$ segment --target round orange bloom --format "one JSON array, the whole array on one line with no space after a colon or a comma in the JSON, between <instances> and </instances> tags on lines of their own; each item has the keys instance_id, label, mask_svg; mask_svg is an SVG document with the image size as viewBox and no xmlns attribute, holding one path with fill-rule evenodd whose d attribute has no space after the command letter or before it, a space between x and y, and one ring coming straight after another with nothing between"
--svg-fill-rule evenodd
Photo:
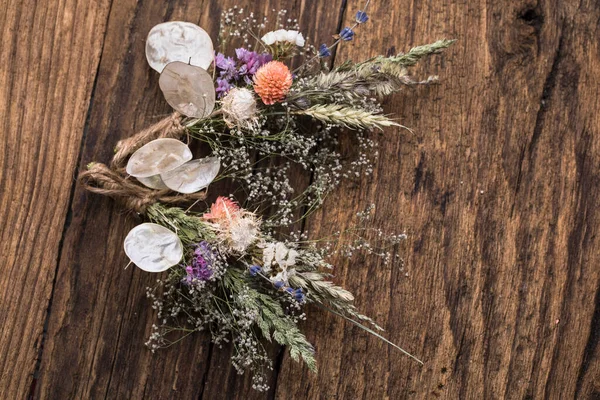
<instances>
[{"instance_id":1,"label":"round orange bloom","mask_svg":"<svg viewBox=\"0 0 600 400\"><path fill-rule=\"evenodd\" d=\"M292 75L288 67L280 61L272 61L259 68L254 77L254 90L260 97L265 105L271 105L284 99L291 87L292 83Z\"/></svg>"}]
</instances>

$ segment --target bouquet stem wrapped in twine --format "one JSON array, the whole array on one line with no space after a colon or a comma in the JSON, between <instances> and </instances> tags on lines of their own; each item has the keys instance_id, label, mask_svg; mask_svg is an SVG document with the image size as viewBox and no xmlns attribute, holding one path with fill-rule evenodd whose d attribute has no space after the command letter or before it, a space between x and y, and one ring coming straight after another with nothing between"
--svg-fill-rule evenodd
<instances>
[{"instance_id":1,"label":"bouquet stem wrapped in twine","mask_svg":"<svg viewBox=\"0 0 600 400\"><path fill-rule=\"evenodd\" d=\"M186 128L182 124L182 115L176 112L166 118L132 136L117 143L115 154L111 162L111 167L101 163L90 163L87 170L80 174L79 178L87 190L91 192L108 196L124 204L127 209L143 214L149 206L157 202L172 204L187 203L206 199L206 191L189 194L174 194L169 190L159 190L148 188L126 174L125 167L127 160L134 152L146 144L158 138L179 138L185 134Z\"/></svg>"}]
</instances>

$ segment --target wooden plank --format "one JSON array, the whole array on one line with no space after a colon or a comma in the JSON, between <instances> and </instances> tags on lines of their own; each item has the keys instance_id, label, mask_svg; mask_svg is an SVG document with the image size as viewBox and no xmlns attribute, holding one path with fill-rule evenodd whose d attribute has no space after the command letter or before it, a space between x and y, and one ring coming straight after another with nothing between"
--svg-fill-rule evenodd
<instances>
[{"instance_id":1,"label":"wooden plank","mask_svg":"<svg viewBox=\"0 0 600 400\"><path fill-rule=\"evenodd\" d=\"M280 372L276 396L283 398L597 398L600 394L600 271L598 194L600 179L599 119L597 113L599 85L597 27L600 10L597 3L585 0L578 5L546 0L535 7L526 1L474 2L417 2L397 0L372 3L368 34L363 33L341 52L344 58L360 59L385 51L395 52L445 36L460 39L444 58L430 61L425 70L441 74L441 86L404 92L386 103L386 111L400 116L402 123L414 129L414 134L401 130L376 135L383 145L373 179L347 184L310 224L315 237L347 227L356 212L371 202L378 206L374 226L388 231L407 230L409 241L395 251L405 259L404 269L386 267L372 257L338 262L337 278L357 293L359 307L385 325L388 337L426 360L423 368L389 347L331 316L312 311L307 329L318 350L319 376L302 371L286 357ZM347 9L348 17L359 8L361 1L351 0Z\"/></svg>"},{"instance_id":2,"label":"wooden plank","mask_svg":"<svg viewBox=\"0 0 600 400\"><path fill-rule=\"evenodd\" d=\"M0 70L0 150L0 260L2 271L0 278L0 399L26 398L32 386L42 344L43 329L51 294L65 221L69 219L67 213L89 101L101 51L110 1L100 0L92 4L72 0L39 2L26 0L18 1L3 1L0 17L0 56L2 63Z\"/></svg>"},{"instance_id":3,"label":"wooden plank","mask_svg":"<svg viewBox=\"0 0 600 400\"><path fill-rule=\"evenodd\" d=\"M155 355L144 346L155 316L145 295L146 287L153 284L156 277L133 268L124 271L127 260L121 248L125 233L140 221L122 212L119 206L109 199L87 194L78 185L73 200L73 218L66 233L48 328L48 338L43 355L40 381L39 398L190 398L222 396L234 389L243 394L249 390L249 382L237 376L229 364L229 348L211 350L207 336L197 335ZM144 54L144 37L153 25L168 20L184 20L196 23L208 30L212 37L216 39L220 10L235 5L242 7L251 5L258 14L284 8L302 17L310 34L337 25L337 9L324 9L309 1L272 1L259 5L251 1L215 1L142 4L129 0L112 3L102 60L90 113L89 132L85 139L81 168L93 160L110 160L114 143L166 114L169 109L158 88L158 75L147 66ZM228 392L223 389L228 383L232 385Z\"/></svg>"}]
</instances>

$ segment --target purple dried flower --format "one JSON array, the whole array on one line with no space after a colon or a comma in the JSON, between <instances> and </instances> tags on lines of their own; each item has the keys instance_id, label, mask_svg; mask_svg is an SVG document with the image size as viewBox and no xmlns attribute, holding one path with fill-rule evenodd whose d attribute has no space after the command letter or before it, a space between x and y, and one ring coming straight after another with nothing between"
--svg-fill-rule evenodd
<instances>
[{"instance_id":1,"label":"purple dried flower","mask_svg":"<svg viewBox=\"0 0 600 400\"><path fill-rule=\"evenodd\" d=\"M249 51L243 48L239 48L235 50L239 65L238 70L240 76L249 75L253 76L259 68L268 62L272 61L272 56L267 53L260 54L253 51Z\"/></svg>"},{"instance_id":2,"label":"purple dried flower","mask_svg":"<svg viewBox=\"0 0 600 400\"><path fill-rule=\"evenodd\" d=\"M227 79L223 78L218 78L216 79L217 85L216 91L218 98L222 97L226 94L231 90L232 86L230 82Z\"/></svg>"},{"instance_id":3,"label":"purple dried flower","mask_svg":"<svg viewBox=\"0 0 600 400\"><path fill-rule=\"evenodd\" d=\"M302 288L297 288L294 293L294 296L297 301L301 303L304 302L305 298L305 296L302 290Z\"/></svg>"},{"instance_id":4,"label":"purple dried flower","mask_svg":"<svg viewBox=\"0 0 600 400\"><path fill-rule=\"evenodd\" d=\"M230 89L243 81L243 85L251 85L253 77L259 68L272 60L272 56L266 52L261 54L242 48L235 49L236 54L235 59L231 57L227 57L221 53L217 53L215 60L215 64L219 72L219 78L217 78L217 87L216 92L221 99Z\"/></svg>"},{"instance_id":5,"label":"purple dried flower","mask_svg":"<svg viewBox=\"0 0 600 400\"><path fill-rule=\"evenodd\" d=\"M261 267L257 265L254 265L250 267L249 270L251 276L255 276L261 271Z\"/></svg>"},{"instance_id":6,"label":"purple dried flower","mask_svg":"<svg viewBox=\"0 0 600 400\"><path fill-rule=\"evenodd\" d=\"M221 76L228 75L234 73L236 68L236 64L232 57L226 57L221 53L217 53L215 60L215 64L217 68L221 69Z\"/></svg>"},{"instance_id":7,"label":"purple dried flower","mask_svg":"<svg viewBox=\"0 0 600 400\"><path fill-rule=\"evenodd\" d=\"M206 281L212 277L213 273L211 266L214 260L214 254L210 246L205 240L196 245L191 265L185 267L187 275L184 279L184 282L191 285L195 280Z\"/></svg>"}]
</instances>

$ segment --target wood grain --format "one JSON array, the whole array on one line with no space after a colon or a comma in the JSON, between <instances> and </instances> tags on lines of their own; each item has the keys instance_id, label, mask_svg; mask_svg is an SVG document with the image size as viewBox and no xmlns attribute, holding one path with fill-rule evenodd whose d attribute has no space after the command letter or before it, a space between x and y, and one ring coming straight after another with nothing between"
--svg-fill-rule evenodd
<instances>
[{"instance_id":1,"label":"wood grain","mask_svg":"<svg viewBox=\"0 0 600 400\"><path fill-rule=\"evenodd\" d=\"M157 85L158 75L146 65L143 48L146 34L155 23L177 19L198 23L216 38L219 11L235 4L260 12L287 7L317 44L351 21L362 0L331 2L302 0L138 2L134 0L85 2L23 2L9 1L0 20L0 30L11 39L0 42L4 68L0 68L0 120L2 124L0 162L0 260L4 268L0 278L0 398L216 399L245 398L337 399L466 398L570 398L593 399L600 397L600 220L598 194L600 190L599 98L600 54L597 41L600 7L595 1L496 1L417 2L406 0L372 1L369 22L338 52L336 62L401 51L444 37L459 40L444 56L432 58L414 73L440 75L441 85L407 90L385 101L385 110L414 131L390 130L372 135L382 144L373 178L347 182L305 226L315 238L349 226L357 213L373 202L377 206L373 227L389 232L407 231L408 240L393 251L403 259L402 265L386 266L377 258L359 255L353 260L336 259L336 279L355 292L358 306L386 328L386 336L426 361L423 367L336 317L311 308L304 329L318 351L319 375L291 361L282 348L270 348L277 361L268 394L251 392L248 376L238 376L229 364L230 348L211 347L207 337L199 334L153 356L143 345L155 316L144 293L155 277L130 267L121 249L122 237L138 221L110 200L86 193L73 179L73 173L93 160L109 160L115 142L169 113ZM351 151L352 139L342 142L343 151Z\"/></svg>"},{"instance_id":2,"label":"wood grain","mask_svg":"<svg viewBox=\"0 0 600 400\"><path fill-rule=\"evenodd\" d=\"M0 398L7 399L25 398L32 385L41 350L44 326L47 315L63 233L69 222L68 210L90 98L103 43L109 1L97 1L92 4L72 0L39 2L38 1L2 1L0 16L0 58L2 62L0 69L0 222L0 263L2 270L0 277Z\"/></svg>"}]
</instances>

